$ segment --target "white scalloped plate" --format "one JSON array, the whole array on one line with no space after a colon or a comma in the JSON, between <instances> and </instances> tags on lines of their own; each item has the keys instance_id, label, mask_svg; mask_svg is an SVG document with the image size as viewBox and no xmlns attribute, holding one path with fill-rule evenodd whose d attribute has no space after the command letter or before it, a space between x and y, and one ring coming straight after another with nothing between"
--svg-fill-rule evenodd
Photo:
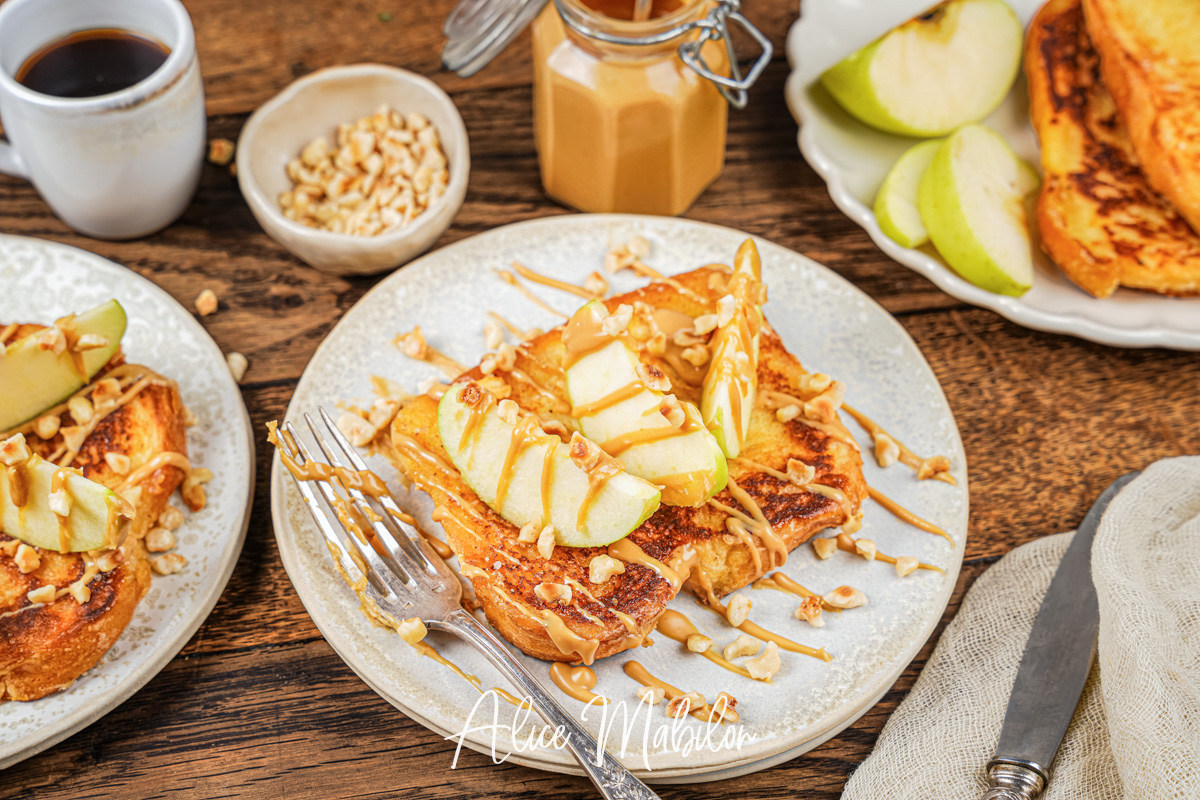
<instances>
[{"instance_id":1,"label":"white scalloped plate","mask_svg":"<svg viewBox=\"0 0 1200 800\"><path fill-rule=\"evenodd\" d=\"M186 557L189 565L178 574L155 578L124 633L92 669L65 690L36 701L0 703L0 769L35 754L85 727L124 702L160 671L182 648L208 615L223 590L238 558L248 522L254 483L254 453L247 412L220 350L192 315L164 291L143 277L93 253L40 239L0 235L0 321L49 322L65 314L84 310L116 297L127 311L128 327L121 343L128 361L145 364L178 382L183 399L198 421L187 433L192 463L212 470L215 478L207 484L208 506L199 513L185 512L185 523L177 532L177 551ZM173 504L183 507L177 495Z\"/></svg>"},{"instance_id":2,"label":"white scalloped plate","mask_svg":"<svg viewBox=\"0 0 1200 800\"><path fill-rule=\"evenodd\" d=\"M848 54L934 4L926 0L804 0L801 18L790 28L786 47L792 70L785 90L788 103L801 127L797 138L804 157L826 183L833 202L866 232L889 257L924 276L953 297L992 310L1024 327L1070 335L1119 347L1165 347L1200 351L1200 298L1173 298L1123 289L1106 299L1097 299L1080 290L1037 249L1036 274L1033 288L1020 298L994 294L969 283L950 269L931 247L911 249L901 247L882 232L871 209L876 190L895 159L918 140L877 132L848 115L816 81L822 72ZM985 122L1004 136L1020 156L1036 166L1039 162L1037 141L1029 122L1027 97L1022 76L1001 106ZM1042 0L1007 0L1026 24L1040 6Z\"/></svg>"},{"instance_id":3,"label":"white scalloped plate","mask_svg":"<svg viewBox=\"0 0 1200 800\"><path fill-rule=\"evenodd\" d=\"M832 372L848 383L850 400L923 453L948 455L960 486L916 481L912 472L866 465L868 481L948 529L957 546L899 523L879 507L869 507L862 535L875 539L884 553L914 555L947 568L945 575L925 571L900 581L890 567L848 556L819 562L807 546L794 551L785 570L804 583L827 591L843 583L858 586L871 598L868 608L839 615L817 630L792 618L795 599L776 591L750 590L756 622L814 646L826 646L837 658L830 664L788 653L772 685L736 677L665 639L653 647L614 656L597 665L600 693L634 704L636 684L621 671L623 662L635 657L653 673L712 698L723 689L736 695L748 739L741 749L683 755L649 745L646 771L640 735L626 752L625 763L647 780L687 782L732 777L796 756L839 731L868 709L890 686L932 632L949 599L960 566L967 526L966 464L957 428L935 377L904 329L865 294L826 268L781 246L758 240L771 299L764 311L787 345L811 369ZM380 283L353 307L326 338L305 370L288 409L288 418L345 400L370 399L370 374L386 376L411 389L434 372L429 365L404 358L389 342L394 335L419 323L433 345L463 363L475 363L484 351L482 328L485 311L496 310L523 326L554 327L557 319L532 304L490 271L518 259L533 268L577 283L600 266L609 247L640 233L652 242L651 265L671 275L732 256L746 233L681 219L616 215L572 215L513 224L456 243L417 260ZM446 737L462 731L477 697L471 687L388 632L372 627L359 611L356 596L343 584L293 484L275 462L271 480L273 520L284 565L306 608L330 644L365 682L406 714ZM484 687L506 684L469 646L435 633L432 641L445 655L482 678ZM579 774L579 769L564 750L527 749L512 756L516 762L547 770ZM723 646L734 638L726 625L687 596L672 603ZM407 494L392 480L393 493L434 531L426 498ZM575 310L580 298L538 287L538 294L564 313ZM546 663L521 657L570 710L584 709L550 685ZM492 744L488 732L469 734L464 745L486 753ZM622 274L613 279L616 293L645 283ZM375 457L371 466L384 477L395 477L387 462ZM503 733L497 745L501 755L514 750ZM593 710L585 724L596 732L598 713ZM509 721L512 707L501 705L500 722ZM658 706L653 725L668 721Z\"/></svg>"}]
</instances>

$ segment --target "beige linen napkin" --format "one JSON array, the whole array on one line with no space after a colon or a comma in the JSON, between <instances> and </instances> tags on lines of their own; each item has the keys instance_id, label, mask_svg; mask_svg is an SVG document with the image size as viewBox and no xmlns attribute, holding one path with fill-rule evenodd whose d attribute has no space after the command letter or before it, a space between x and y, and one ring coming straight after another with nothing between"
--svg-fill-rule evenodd
<instances>
[{"instance_id":1,"label":"beige linen napkin","mask_svg":"<svg viewBox=\"0 0 1200 800\"><path fill-rule=\"evenodd\" d=\"M1097 663L1052 769L1045 800L1179 800L1200 798L1200 457L1169 459L1152 465L1110 504L1093 545L1093 575L1100 598L1100 631ZM1073 533L1046 537L1016 548L977 579L912 690L886 725L873 752L848 781L842 800L925 800L932 797L977 800L986 789L985 764L992 756L1019 661L1043 596Z\"/></svg>"}]
</instances>

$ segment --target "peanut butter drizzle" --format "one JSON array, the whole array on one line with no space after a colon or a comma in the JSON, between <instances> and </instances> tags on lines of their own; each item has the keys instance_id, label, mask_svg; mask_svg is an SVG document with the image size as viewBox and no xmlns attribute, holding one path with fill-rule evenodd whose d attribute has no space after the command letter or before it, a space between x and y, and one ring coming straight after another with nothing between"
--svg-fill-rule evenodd
<instances>
[{"instance_id":1,"label":"peanut butter drizzle","mask_svg":"<svg viewBox=\"0 0 1200 800\"><path fill-rule=\"evenodd\" d=\"M657 442L680 436L687 435L702 429L702 424L688 415L682 425L677 428L668 423L658 427L638 429L626 432L606 441L600 445L601 449L615 458L635 446Z\"/></svg>"},{"instance_id":2,"label":"peanut butter drizzle","mask_svg":"<svg viewBox=\"0 0 1200 800\"><path fill-rule=\"evenodd\" d=\"M468 409L468 415L458 447L460 456L467 452L467 465L471 465L485 418L487 413L496 402L495 396L488 392L480 390L480 400ZM470 448L470 453L466 451Z\"/></svg>"},{"instance_id":3,"label":"peanut butter drizzle","mask_svg":"<svg viewBox=\"0 0 1200 800\"><path fill-rule=\"evenodd\" d=\"M786 563L789 552L786 542L774 531L773 527L766 518L760 506L754 498L739 485L731 475L728 479L727 488L740 505L748 511L753 519L752 524L743 523L749 531L759 538L769 553L772 567L782 566Z\"/></svg>"},{"instance_id":4,"label":"peanut butter drizzle","mask_svg":"<svg viewBox=\"0 0 1200 800\"><path fill-rule=\"evenodd\" d=\"M782 649L810 656L829 663L834 659L824 648L816 649L798 643L767 630L748 620L736 628L763 641L773 641ZM723 617L728 621L728 611L725 605L718 602L714 604L700 604L701 607L709 610Z\"/></svg>"},{"instance_id":5,"label":"peanut butter drizzle","mask_svg":"<svg viewBox=\"0 0 1200 800\"><path fill-rule=\"evenodd\" d=\"M605 705L609 702L607 698L596 694L591 691L597 686L597 677L593 670L586 666L573 667L563 662L554 662L550 667L549 671L552 682L567 695L586 704L597 705Z\"/></svg>"},{"instance_id":6,"label":"peanut butter drizzle","mask_svg":"<svg viewBox=\"0 0 1200 800\"><path fill-rule=\"evenodd\" d=\"M458 472L450 463L427 448L414 438L406 434L399 433L393 430L391 439L392 445L404 450L413 460L421 460L451 474Z\"/></svg>"},{"instance_id":7,"label":"peanut butter drizzle","mask_svg":"<svg viewBox=\"0 0 1200 800\"><path fill-rule=\"evenodd\" d=\"M591 665L600 644L599 640L586 638L571 630L559 615L548 609L536 609L514 598L502 589L497 589L497 593L527 617L541 624L552 642L562 654L578 656L585 665Z\"/></svg>"},{"instance_id":8,"label":"peanut butter drizzle","mask_svg":"<svg viewBox=\"0 0 1200 800\"><path fill-rule=\"evenodd\" d=\"M675 371L683 383L696 387L701 386L708 371L708 362L698 367L682 357L684 348L674 343L674 336L681 331L692 331L695 320L687 314L668 308L655 308L650 319L652 330L663 333L666 339L666 349L660 357Z\"/></svg>"},{"instance_id":9,"label":"peanut butter drizzle","mask_svg":"<svg viewBox=\"0 0 1200 800\"><path fill-rule=\"evenodd\" d=\"M23 464L6 465L5 470L8 482L10 502L19 509L19 514L23 516L24 508L28 500L29 478Z\"/></svg>"},{"instance_id":10,"label":"peanut butter drizzle","mask_svg":"<svg viewBox=\"0 0 1200 800\"><path fill-rule=\"evenodd\" d=\"M899 519L923 531L943 537L954 547L954 541L946 531L916 515L873 487L868 487L869 496L879 504Z\"/></svg>"},{"instance_id":11,"label":"peanut butter drizzle","mask_svg":"<svg viewBox=\"0 0 1200 800\"><path fill-rule=\"evenodd\" d=\"M803 414L798 418L806 425L827 434L832 438L849 446L856 452L861 452L860 444L840 424L826 423ZM803 411L805 401L793 395L773 390L762 390L759 394L759 402L768 408L775 409L791 405L797 406Z\"/></svg>"},{"instance_id":12,"label":"peanut butter drizzle","mask_svg":"<svg viewBox=\"0 0 1200 800\"><path fill-rule=\"evenodd\" d=\"M539 284L564 291L586 299L597 299L601 296L582 287L550 277L534 271L514 260L511 265L517 274L526 279Z\"/></svg>"},{"instance_id":13,"label":"peanut butter drizzle","mask_svg":"<svg viewBox=\"0 0 1200 800\"><path fill-rule=\"evenodd\" d=\"M522 416L514 427L501 469L497 485L494 506L499 507L505 498L510 487L515 465L521 454L529 447L545 441L546 435L541 432L537 419L531 416ZM548 477L550 473L548 459L544 459L541 486L544 524L549 524L548 506L549 502L549 481ZM552 447L547 450L547 456L552 452Z\"/></svg>"},{"instance_id":14,"label":"peanut butter drizzle","mask_svg":"<svg viewBox=\"0 0 1200 800\"><path fill-rule=\"evenodd\" d=\"M779 480L791 483L807 491L819 494L833 500L841 506L847 521L853 517L854 510L848 496L842 491L836 488L815 482L801 483L795 480L787 473L770 467L761 463L744 457L738 456L727 460L764 473Z\"/></svg>"},{"instance_id":15,"label":"peanut butter drizzle","mask_svg":"<svg viewBox=\"0 0 1200 800\"><path fill-rule=\"evenodd\" d=\"M551 307L535 294L522 284L516 275L509 271L505 270L494 270L505 282L511 285L519 291L528 299L544 310L554 315L569 320L569 316Z\"/></svg>"},{"instance_id":16,"label":"peanut butter drizzle","mask_svg":"<svg viewBox=\"0 0 1200 800\"><path fill-rule=\"evenodd\" d=\"M584 357L601 349L617 339L604 331L601 320L594 317L591 313L574 315L563 328L561 336L565 351L563 357L562 367L564 372Z\"/></svg>"},{"instance_id":17,"label":"peanut butter drizzle","mask_svg":"<svg viewBox=\"0 0 1200 800\"><path fill-rule=\"evenodd\" d=\"M404 512L391 509L386 509L392 516L409 525L417 531L425 542L435 551L440 558L447 560L455 555L454 551L449 544L423 529L412 516ZM440 521L438 510L445 507L439 506L434 508L433 517L434 521Z\"/></svg>"},{"instance_id":18,"label":"peanut butter drizzle","mask_svg":"<svg viewBox=\"0 0 1200 800\"><path fill-rule=\"evenodd\" d=\"M312 459L301 465L285 453L280 451L281 462L297 480L308 481L329 481L336 480L348 489L356 489L372 497L380 497L388 494L386 483L377 475L369 470L352 470L346 467L337 467ZM145 470L142 478L152 473L157 466L151 468L152 461L138 469ZM283 436L287 437L292 445L291 435L284 431ZM135 473L131 473L130 477L127 481L132 481ZM176 453L163 455L180 455Z\"/></svg>"},{"instance_id":19,"label":"peanut butter drizzle","mask_svg":"<svg viewBox=\"0 0 1200 800\"><path fill-rule=\"evenodd\" d=\"M543 334L545 332L537 328L522 329L515 325L499 314L494 312L488 311L487 315L505 328L517 338L520 342L527 342Z\"/></svg>"},{"instance_id":20,"label":"peanut butter drizzle","mask_svg":"<svg viewBox=\"0 0 1200 800\"><path fill-rule=\"evenodd\" d=\"M686 647L689 636L701 633L685 615L668 608L659 619L655 629L665 636L678 642ZM746 678L753 679L750 673L744 668L729 661L715 651L715 645L700 653L705 658L727 670Z\"/></svg>"},{"instance_id":21,"label":"peanut butter drizzle","mask_svg":"<svg viewBox=\"0 0 1200 800\"><path fill-rule=\"evenodd\" d=\"M777 572L755 581L752 585L752 589L773 589L804 598L821 596L813 592L783 573ZM830 605L822 600L822 610L839 613L843 610Z\"/></svg>"},{"instance_id":22,"label":"peanut butter drizzle","mask_svg":"<svg viewBox=\"0 0 1200 800\"><path fill-rule=\"evenodd\" d=\"M615 459L604 459L586 472L588 480L588 488L577 512L576 526L582 532L586 531L588 513L593 503L609 480L624 471L623 465Z\"/></svg>"},{"instance_id":23,"label":"peanut butter drizzle","mask_svg":"<svg viewBox=\"0 0 1200 800\"><path fill-rule=\"evenodd\" d=\"M899 461L919 473L923 465L932 459L923 459L915 454L899 440L890 434L870 418L843 402L841 407L854 418L874 440L877 436L882 435L887 437L896 444L899 450ZM957 480L946 471L939 471L928 477L957 486Z\"/></svg>"},{"instance_id":24,"label":"peanut butter drizzle","mask_svg":"<svg viewBox=\"0 0 1200 800\"><path fill-rule=\"evenodd\" d=\"M57 520L57 530L59 549L60 554L69 552L70 544L69 515L62 515L55 512ZM61 491L69 492L66 483L68 477L75 473L71 470L64 468L60 468L53 473L51 484L51 494Z\"/></svg>"},{"instance_id":25,"label":"peanut butter drizzle","mask_svg":"<svg viewBox=\"0 0 1200 800\"><path fill-rule=\"evenodd\" d=\"M543 458L542 470L539 481L540 487L542 510L542 519L545 524L549 524L551 520L551 512L550 503L552 495L553 467L553 459L560 442L556 437L547 437L549 442Z\"/></svg>"},{"instance_id":26,"label":"peanut butter drizzle","mask_svg":"<svg viewBox=\"0 0 1200 800\"><path fill-rule=\"evenodd\" d=\"M759 544L757 543L741 521L733 518L729 518L726 523L726 529L738 538L742 544L748 548L755 566L755 572L761 574L763 571L763 564Z\"/></svg>"},{"instance_id":27,"label":"peanut butter drizzle","mask_svg":"<svg viewBox=\"0 0 1200 800\"><path fill-rule=\"evenodd\" d=\"M630 660L624 664L623 669L628 676L639 683L649 688L658 688L662 689L668 701L686 693L682 690L660 679L648 672L645 667L635 660ZM715 712L711 706L707 704L699 708L690 709L689 715L703 721L710 721ZM720 721L724 723L724 717Z\"/></svg>"},{"instance_id":28,"label":"peanut butter drizzle","mask_svg":"<svg viewBox=\"0 0 1200 800\"><path fill-rule=\"evenodd\" d=\"M645 553L636 543L625 537L609 545L607 549L609 556L628 564L636 564L649 569L667 581L673 591L678 591L682 583L679 573L671 567Z\"/></svg>"},{"instance_id":29,"label":"peanut butter drizzle","mask_svg":"<svg viewBox=\"0 0 1200 800\"><path fill-rule=\"evenodd\" d=\"M426 342L424 356L416 359L430 364L440 370L443 374L452 379L456 378L467 371L466 367ZM397 334L392 341L393 345L403 353L403 340L406 334Z\"/></svg>"},{"instance_id":30,"label":"peanut butter drizzle","mask_svg":"<svg viewBox=\"0 0 1200 800\"><path fill-rule=\"evenodd\" d=\"M570 411L571 416L578 419L595 415L639 394L647 389L641 381L636 380L592 402L572 407ZM658 408L652 407L645 412L644 417L654 413L659 413Z\"/></svg>"},{"instance_id":31,"label":"peanut butter drizzle","mask_svg":"<svg viewBox=\"0 0 1200 800\"><path fill-rule=\"evenodd\" d=\"M858 554L854 538L847 533L840 533L835 539L838 549L853 554ZM874 560L894 565L897 561L897 558L875 551ZM933 571L944 574L944 570L936 566L928 564L922 562L918 562L918 569Z\"/></svg>"}]
</instances>

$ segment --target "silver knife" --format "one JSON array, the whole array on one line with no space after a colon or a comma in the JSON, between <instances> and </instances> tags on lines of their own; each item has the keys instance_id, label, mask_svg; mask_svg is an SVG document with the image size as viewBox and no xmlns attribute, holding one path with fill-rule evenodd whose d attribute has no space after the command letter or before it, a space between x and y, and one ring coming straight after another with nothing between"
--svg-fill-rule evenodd
<instances>
[{"instance_id":1,"label":"silver knife","mask_svg":"<svg viewBox=\"0 0 1200 800\"><path fill-rule=\"evenodd\" d=\"M1081 696L1095 656L1099 617L1097 597L1090 570L1091 551L1094 535L1107 506L1122 488L1141 473L1135 472L1120 477L1109 486L1090 509L1061 560L1043 600L1026 645L1010 697L994 758L987 764L991 787L982 800L1035 800L1048 781L1050 767Z\"/></svg>"}]
</instances>

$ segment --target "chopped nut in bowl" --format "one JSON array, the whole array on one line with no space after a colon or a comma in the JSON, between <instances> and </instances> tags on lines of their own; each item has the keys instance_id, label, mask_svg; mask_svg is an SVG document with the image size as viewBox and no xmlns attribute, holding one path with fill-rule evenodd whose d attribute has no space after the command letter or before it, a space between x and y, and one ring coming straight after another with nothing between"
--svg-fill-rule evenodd
<instances>
[{"instance_id":1,"label":"chopped nut in bowl","mask_svg":"<svg viewBox=\"0 0 1200 800\"><path fill-rule=\"evenodd\" d=\"M323 69L300 79L258 109L244 127L236 150L239 185L255 217L271 237L318 270L344 275L377 273L400 266L427 250L450 225L464 199L470 165L467 135L462 119L450 98L432 81L407 71L379 64L360 64Z\"/></svg>"}]
</instances>

